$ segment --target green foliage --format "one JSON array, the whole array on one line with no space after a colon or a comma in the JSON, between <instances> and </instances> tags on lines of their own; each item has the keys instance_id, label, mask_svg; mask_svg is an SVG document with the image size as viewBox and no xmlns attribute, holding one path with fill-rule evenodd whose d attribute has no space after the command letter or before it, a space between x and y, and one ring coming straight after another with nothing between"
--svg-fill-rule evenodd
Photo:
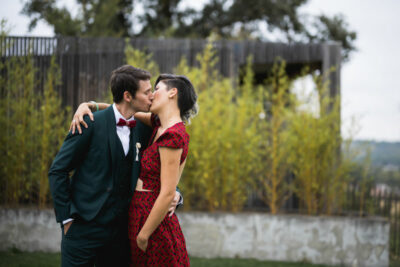
<instances>
[{"instance_id":1,"label":"green foliage","mask_svg":"<svg viewBox=\"0 0 400 267\"><path fill-rule=\"evenodd\" d=\"M180 187L185 193L185 209L238 211L243 208L251 191L255 190L268 205L272 213L278 212L290 192L294 192L309 214L340 212L344 201L345 185L354 166L351 160L341 154L339 99L330 97L322 77L315 77L315 82L320 98L320 113L317 117L309 111L298 109L302 104L290 93L291 81L286 74L284 62L277 61L266 84L255 87L252 66L252 57L248 58L242 83L221 76L216 69L218 58L210 42L197 57L199 67L189 67L184 58L176 68L175 73L185 75L192 81L198 93L198 101L201 111L192 124L187 126L191 139L190 152ZM2 165L0 169L0 189L4 192L2 202L8 204L35 202L42 206L48 203L49 196L47 170L61 143L69 122L66 118L67 110L63 108L55 88L59 84L60 74L53 57L42 93L35 91L35 71L31 56L9 58L1 66L0 86L2 95L0 110L1 145ZM150 71L153 75L153 84L160 70L152 57L127 45L125 50L127 63ZM363 168L359 197L364 211L369 205L364 201L369 185L369 171ZM345 143L344 149L348 149L350 143ZM293 173L294 179L287 180Z\"/></svg>"},{"instance_id":2,"label":"green foliage","mask_svg":"<svg viewBox=\"0 0 400 267\"><path fill-rule=\"evenodd\" d=\"M199 96L198 101L200 108L199 114L188 128L191 138L190 153L182 181L182 189L185 193L185 209L227 210L236 211L241 210L245 203L252 178L261 165L258 150L261 136L257 135L260 125L259 115L262 111L262 98L259 93L254 94L252 86L252 73L248 71L246 77L246 82L238 88L238 94L236 94L231 80L220 76L215 67L218 60L210 42L201 55L196 56L201 65L196 68L189 68L183 60L174 72L188 76L197 90Z\"/></svg>"},{"instance_id":3,"label":"green foliage","mask_svg":"<svg viewBox=\"0 0 400 267\"><path fill-rule=\"evenodd\" d=\"M21 200L25 200L31 198L28 192L32 192L33 182L30 173L32 163L35 159L35 142L34 137L29 134L35 131L37 120L37 111L35 107L36 103L36 97L33 90L34 86L34 72L31 58L9 58L2 67L2 72L6 67L7 71L7 77L2 77L1 83L1 87L5 94L4 98L1 98L1 105L0 114L1 120L0 128L2 132L1 152L2 162L0 173L2 188L4 188L3 202L15 204Z\"/></svg>"},{"instance_id":4,"label":"green foliage","mask_svg":"<svg viewBox=\"0 0 400 267\"><path fill-rule=\"evenodd\" d=\"M0 116L1 142L0 147L2 164L0 168L0 187L3 194L2 203L14 205L21 203L37 203L42 207L48 203L49 194L47 172L52 160L57 152L66 133L67 125L66 109L61 107L61 101L54 87L59 84L60 74L54 59L52 58L42 94L35 89L35 70L32 57L28 55L24 57L8 57L4 64L0 66L1 77L0 86L2 93L0 109Z\"/></svg>"},{"instance_id":5,"label":"green foliage","mask_svg":"<svg viewBox=\"0 0 400 267\"><path fill-rule=\"evenodd\" d=\"M268 115L268 126L258 133L263 136L265 153L261 155L265 159L263 163L265 167L262 175L258 177L258 183L257 190L260 197L269 205L272 214L277 213L289 195L289 187L285 179L289 173L289 164L288 160L290 151L288 148L289 137L287 127L288 118L290 111L288 104L292 101L289 100L290 97L289 90L291 83L285 71L285 63L281 61L277 61L272 68L272 73L266 85L263 89L266 94L266 100L268 109L265 111Z\"/></svg>"},{"instance_id":6,"label":"green foliage","mask_svg":"<svg viewBox=\"0 0 400 267\"><path fill-rule=\"evenodd\" d=\"M143 4L144 14L138 17L142 24L142 28L140 34L142 36L150 37L167 36L173 36L175 29L174 25L178 21L180 17L184 16L184 12L180 12L178 9L178 6L181 0L165 0L161 1L157 0L138 0Z\"/></svg>"},{"instance_id":7,"label":"green foliage","mask_svg":"<svg viewBox=\"0 0 400 267\"><path fill-rule=\"evenodd\" d=\"M306 36L307 36L306 40L309 42L325 42L333 40L341 43L342 49L342 59L345 61L349 61L350 53L357 50L354 43L357 38L357 34L355 31L349 30L349 26L344 16L340 14L337 15L335 15L331 18L325 15L321 15L316 17L312 25L314 30L312 34L311 31L307 31Z\"/></svg>"},{"instance_id":8,"label":"green foliage","mask_svg":"<svg viewBox=\"0 0 400 267\"><path fill-rule=\"evenodd\" d=\"M318 117L309 112L299 111L292 114L288 128L290 132L290 145L291 155L289 159L291 163L293 172L296 177L294 181L295 185L294 189L302 204L309 214L314 214L321 213L330 214L334 211L338 211L343 204L346 185L346 181L352 162L341 156L340 149L342 141L340 135L340 99L337 97L331 98L328 93L328 84L323 82L323 77L314 76L314 80L319 93L320 105L320 113Z\"/></svg>"},{"instance_id":9,"label":"green foliage","mask_svg":"<svg viewBox=\"0 0 400 267\"><path fill-rule=\"evenodd\" d=\"M374 207L373 202L374 200L369 197L370 192L374 185L372 168L371 161L371 150L368 148L364 150L368 152L367 153L364 158L362 163L358 163L354 164L351 170L351 178L352 176L351 182L352 188L355 193L357 206L359 207L359 215L361 216L364 214L374 214Z\"/></svg>"},{"instance_id":10,"label":"green foliage","mask_svg":"<svg viewBox=\"0 0 400 267\"><path fill-rule=\"evenodd\" d=\"M43 20L54 27L55 34L59 34L67 36L111 36L118 37L129 36L132 24L129 17L133 9L133 0L107 0L103 1L91 0L77 0L79 7L79 12L77 16L73 17L70 11L65 7L60 7L58 0L31 0L25 2L22 13L31 18L30 22L29 29L36 27L38 21Z\"/></svg>"},{"instance_id":11,"label":"green foliage","mask_svg":"<svg viewBox=\"0 0 400 267\"><path fill-rule=\"evenodd\" d=\"M242 83L222 77L215 68L218 61L212 43L208 43L202 54L197 55L199 67L189 67L185 59L181 60L174 72L188 77L193 83L198 93L198 100L200 111L193 124L186 126L191 138L189 158L180 185L185 195L185 209L204 210L219 210L238 211L242 209L251 191L256 191L259 197L267 203L272 213L278 213L291 191L300 199L303 208L310 214L323 213L329 214L340 210L344 203L344 195L349 174L354 163L341 155L339 98L331 98L327 92L328 87L323 78L315 76L315 82L320 101L320 114L316 117L311 111L298 108L303 105L291 92L292 82L285 72L285 63L278 60L273 66L270 77L264 85L254 87L254 74L252 70L252 57L248 58ZM158 73L158 68L149 56L128 46L127 51L127 61L136 66ZM295 177L290 180L291 174Z\"/></svg>"},{"instance_id":12,"label":"green foliage","mask_svg":"<svg viewBox=\"0 0 400 267\"><path fill-rule=\"evenodd\" d=\"M65 108L62 107L61 99L56 92L56 86L60 84L61 74L53 56L47 73L47 77L43 94L38 101L40 108L38 129L38 133L40 137L39 150L41 153L37 167L40 166L39 172L37 177L39 177L39 206L43 207L48 201L49 192L48 177L48 170L62 142L68 128L68 116L70 109L69 107Z\"/></svg>"}]
</instances>

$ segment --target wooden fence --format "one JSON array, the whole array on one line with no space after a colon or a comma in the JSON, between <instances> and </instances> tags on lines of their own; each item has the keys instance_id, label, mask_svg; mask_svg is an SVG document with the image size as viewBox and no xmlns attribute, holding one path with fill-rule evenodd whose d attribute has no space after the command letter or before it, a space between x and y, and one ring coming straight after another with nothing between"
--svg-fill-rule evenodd
<instances>
[{"instance_id":1,"label":"wooden fence","mask_svg":"<svg viewBox=\"0 0 400 267\"><path fill-rule=\"evenodd\" d=\"M151 53L158 64L161 72L172 72L182 58L185 58L190 66L197 65L196 55L202 51L207 41L203 40L181 39L152 39L134 38L127 40L120 38L111 38L99 37L95 38L73 37L64 37L60 36L51 38L37 37L5 37L0 40L0 50L3 60L11 56L24 56L28 54L32 55L35 67L39 70L37 74L38 90L43 89L44 75L49 66L51 56L55 55L62 72L62 84L58 89L64 103L75 108L82 101L101 99L106 95L108 88L108 83L111 71L125 62L124 53L125 46L127 41L135 48ZM284 59L288 65L288 69L292 72L299 72L302 67L306 65L319 69L323 72L328 72L332 67L337 68L335 72L329 73L331 94L339 94L340 76L340 44L294 44L272 43L249 41L233 41L221 40L213 43L219 58L217 67L221 74L228 77L237 78L240 70L246 63L246 58L250 55L254 56L253 64L266 74L266 68L272 64L277 57Z\"/></svg>"},{"instance_id":2,"label":"wooden fence","mask_svg":"<svg viewBox=\"0 0 400 267\"><path fill-rule=\"evenodd\" d=\"M396 187L389 188L388 186L377 185L368 188L364 197L360 194L358 185L349 185L347 192L347 198L345 210L348 214L360 216L381 216L387 218L390 223L390 254L393 259L400 260L400 188Z\"/></svg>"}]
</instances>

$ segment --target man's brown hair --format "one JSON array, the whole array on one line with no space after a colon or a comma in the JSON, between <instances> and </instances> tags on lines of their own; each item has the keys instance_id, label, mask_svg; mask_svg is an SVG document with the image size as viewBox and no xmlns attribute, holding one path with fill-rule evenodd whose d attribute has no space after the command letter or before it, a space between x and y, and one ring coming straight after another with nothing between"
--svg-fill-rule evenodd
<instances>
[{"instance_id":1,"label":"man's brown hair","mask_svg":"<svg viewBox=\"0 0 400 267\"><path fill-rule=\"evenodd\" d=\"M136 93L139 88L139 81L141 80L145 81L150 79L151 75L148 71L138 68L136 68L130 65L124 65L112 71L110 82L110 85L113 97L113 101L116 103L120 103L122 101L124 92L127 91L131 94L134 99L136 94Z\"/></svg>"}]
</instances>

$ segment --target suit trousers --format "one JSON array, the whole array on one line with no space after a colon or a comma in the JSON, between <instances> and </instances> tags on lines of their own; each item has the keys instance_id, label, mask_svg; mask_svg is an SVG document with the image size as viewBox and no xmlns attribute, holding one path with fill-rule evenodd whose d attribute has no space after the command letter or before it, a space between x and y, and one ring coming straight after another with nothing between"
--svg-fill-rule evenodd
<instances>
[{"instance_id":1,"label":"suit trousers","mask_svg":"<svg viewBox=\"0 0 400 267\"><path fill-rule=\"evenodd\" d=\"M96 266L100 267L129 266L129 245L127 229L127 220L123 219L104 225L99 224L93 221L88 222L75 218L65 235L62 227L61 255L62 267L89 267Z\"/></svg>"}]
</instances>

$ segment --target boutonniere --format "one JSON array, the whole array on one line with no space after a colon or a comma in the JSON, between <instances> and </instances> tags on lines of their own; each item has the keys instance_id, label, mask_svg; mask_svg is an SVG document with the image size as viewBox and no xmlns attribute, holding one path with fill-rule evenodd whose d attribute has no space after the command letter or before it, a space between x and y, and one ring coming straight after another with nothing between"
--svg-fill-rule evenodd
<instances>
[{"instance_id":1,"label":"boutonniere","mask_svg":"<svg viewBox=\"0 0 400 267\"><path fill-rule=\"evenodd\" d=\"M135 161L139 161L139 156L138 158L140 147L141 149L141 144L140 143L136 143L136 156Z\"/></svg>"}]
</instances>

